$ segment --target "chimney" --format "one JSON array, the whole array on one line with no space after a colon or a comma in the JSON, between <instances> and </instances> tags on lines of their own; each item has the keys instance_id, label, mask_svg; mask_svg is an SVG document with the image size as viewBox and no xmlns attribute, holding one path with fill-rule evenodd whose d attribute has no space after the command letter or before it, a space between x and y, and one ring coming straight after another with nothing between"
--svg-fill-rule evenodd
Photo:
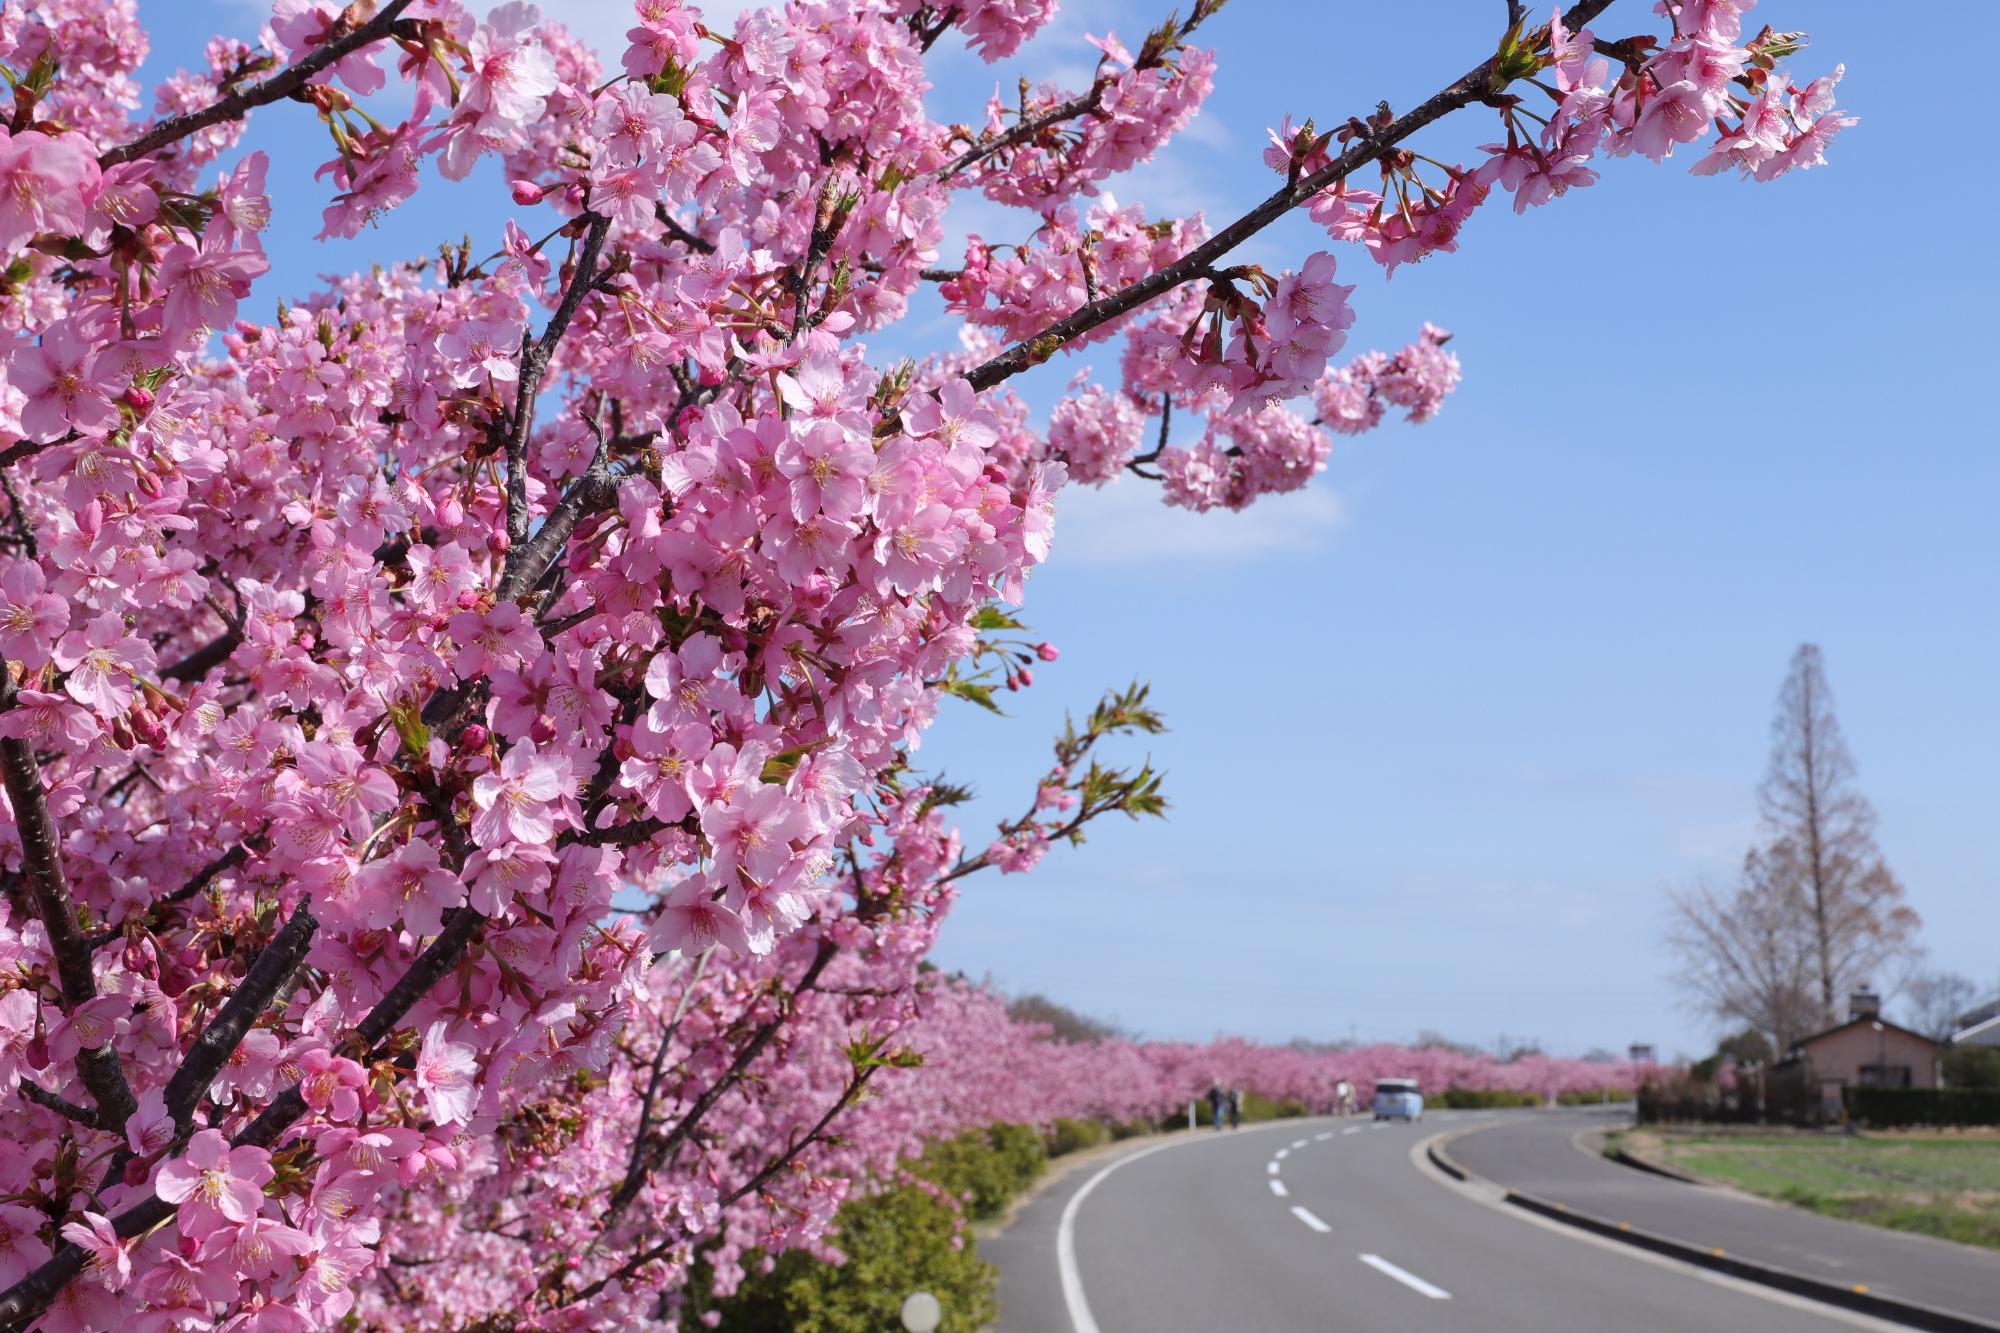
<instances>
[{"instance_id":1,"label":"chimney","mask_svg":"<svg viewBox=\"0 0 2000 1333\"><path fill-rule=\"evenodd\" d=\"M1877 1019L1880 1015L1881 1005L1880 996L1867 988L1850 993L1850 1020Z\"/></svg>"}]
</instances>

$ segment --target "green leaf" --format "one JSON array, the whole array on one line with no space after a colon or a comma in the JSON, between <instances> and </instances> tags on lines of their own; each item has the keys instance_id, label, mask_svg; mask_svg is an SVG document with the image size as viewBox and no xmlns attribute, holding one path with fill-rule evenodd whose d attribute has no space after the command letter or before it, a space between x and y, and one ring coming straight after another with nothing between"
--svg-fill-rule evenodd
<instances>
[{"instance_id":1,"label":"green leaf","mask_svg":"<svg viewBox=\"0 0 2000 1333\"><path fill-rule=\"evenodd\" d=\"M995 701L992 687L974 682L955 678L946 678L938 683L940 689L974 703L997 715L1005 716L1004 712Z\"/></svg>"},{"instance_id":2,"label":"green leaf","mask_svg":"<svg viewBox=\"0 0 2000 1333\"><path fill-rule=\"evenodd\" d=\"M1027 629L1023 623L990 604L982 607L974 613L969 622L972 628L980 630Z\"/></svg>"},{"instance_id":3,"label":"green leaf","mask_svg":"<svg viewBox=\"0 0 2000 1333\"><path fill-rule=\"evenodd\" d=\"M404 747L414 757L420 760L425 759L431 736L430 728L422 722L419 708L413 704L391 704L388 710L388 715Z\"/></svg>"}]
</instances>

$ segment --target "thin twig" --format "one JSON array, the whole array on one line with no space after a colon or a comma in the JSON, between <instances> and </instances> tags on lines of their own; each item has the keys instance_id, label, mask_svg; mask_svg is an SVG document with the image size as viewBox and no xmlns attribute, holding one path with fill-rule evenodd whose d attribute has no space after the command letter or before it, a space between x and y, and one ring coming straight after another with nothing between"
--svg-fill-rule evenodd
<instances>
[{"instance_id":1,"label":"thin twig","mask_svg":"<svg viewBox=\"0 0 2000 1333\"><path fill-rule=\"evenodd\" d=\"M160 122L139 137L104 153L98 159L100 167L106 168L143 157L210 126L244 117L251 109L299 94L320 71L332 66L349 54L390 34L401 14L413 0L392 0L369 21L339 37L326 41L288 68L253 86L231 91L207 107Z\"/></svg>"},{"instance_id":2,"label":"thin twig","mask_svg":"<svg viewBox=\"0 0 2000 1333\"><path fill-rule=\"evenodd\" d=\"M1485 61L1440 92L1370 136L1358 139L1340 156L1317 171L1281 189L1178 260L1144 278L1086 304L1032 336L1000 352L969 373L968 380L978 390L990 388L1042 362L1075 338L1213 270L1216 261L1290 211L1382 154L1398 142L1449 113L1493 95L1497 62L1497 56ZM1564 15L1565 26L1576 31L1606 8L1613 0L1583 0ZM1546 39L1544 35L1526 40L1533 46Z\"/></svg>"}]
</instances>

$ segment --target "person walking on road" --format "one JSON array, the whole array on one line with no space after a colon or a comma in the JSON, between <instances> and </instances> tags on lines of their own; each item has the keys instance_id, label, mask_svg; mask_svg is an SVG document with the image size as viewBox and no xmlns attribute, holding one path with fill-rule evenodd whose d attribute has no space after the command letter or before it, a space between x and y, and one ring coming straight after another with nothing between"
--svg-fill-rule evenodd
<instances>
[{"instance_id":1,"label":"person walking on road","mask_svg":"<svg viewBox=\"0 0 2000 1333\"><path fill-rule=\"evenodd\" d=\"M1223 1128L1227 1097L1218 1080L1213 1080L1208 1095L1214 1129L1219 1131Z\"/></svg>"},{"instance_id":2,"label":"person walking on road","mask_svg":"<svg viewBox=\"0 0 2000 1333\"><path fill-rule=\"evenodd\" d=\"M1240 1088L1231 1088L1228 1097L1228 1107L1230 1127L1236 1129L1240 1128L1242 1112L1242 1092Z\"/></svg>"}]
</instances>

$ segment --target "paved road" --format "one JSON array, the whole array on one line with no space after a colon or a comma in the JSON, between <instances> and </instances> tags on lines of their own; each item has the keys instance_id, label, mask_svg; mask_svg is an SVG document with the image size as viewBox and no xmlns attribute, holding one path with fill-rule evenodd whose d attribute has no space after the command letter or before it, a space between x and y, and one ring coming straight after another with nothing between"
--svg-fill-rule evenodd
<instances>
[{"instance_id":1,"label":"paved road","mask_svg":"<svg viewBox=\"0 0 2000 1333\"><path fill-rule=\"evenodd\" d=\"M1412 1147L1436 1131L1480 1123L1470 1116L1432 1114L1418 1127L1323 1119L1178 1135L1077 1171L1028 1207L1012 1227L980 1250L1001 1267L1002 1333L1289 1333L1313 1330L1463 1330L1467 1333L1545 1333L1551 1329L1808 1333L1887 1326L1748 1287L1540 1221L1454 1186L1411 1158ZM1068 1297L1057 1244L1065 1211L1070 1215L1074 1262Z\"/></svg>"},{"instance_id":2,"label":"paved road","mask_svg":"<svg viewBox=\"0 0 2000 1333\"><path fill-rule=\"evenodd\" d=\"M1455 1139L1447 1151L1465 1168L1492 1181L1617 1222L1844 1285L1863 1284L1876 1292L2000 1323L2000 1255L1910 1234L1888 1231L1781 1207L1722 1190L1655 1177L1576 1150L1572 1140L1582 1126L1570 1116L1513 1119Z\"/></svg>"}]
</instances>

